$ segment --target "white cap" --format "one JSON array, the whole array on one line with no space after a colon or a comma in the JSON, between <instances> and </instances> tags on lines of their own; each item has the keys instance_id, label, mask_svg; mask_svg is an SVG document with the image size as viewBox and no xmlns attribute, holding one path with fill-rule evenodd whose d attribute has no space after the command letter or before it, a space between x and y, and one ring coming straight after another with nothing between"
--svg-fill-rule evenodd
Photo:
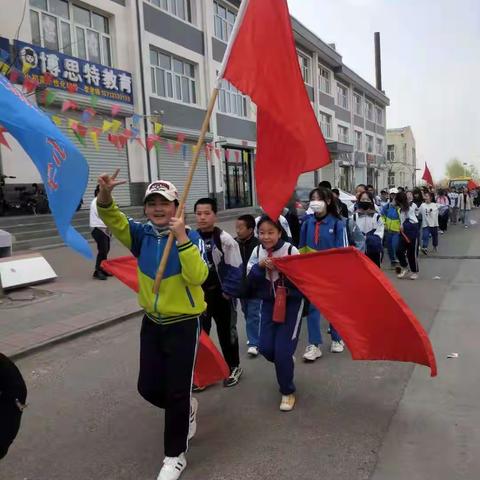
<instances>
[{"instance_id":1,"label":"white cap","mask_svg":"<svg viewBox=\"0 0 480 480\"><path fill-rule=\"evenodd\" d=\"M389 191L390 194L398 194L399 192L397 188L391 188Z\"/></svg>"},{"instance_id":2,"label":"white cap","mask_svg":"<svg viewBox=\"0 0 480 480\"><path fill-rule=\"evenodd\" d=\"M152 195L157 194L162 196L169 201L178 201L178 192L175 186L170 182L161 180L157 180L159 181L152 182L148 187L145 193L144 202L146 201L148 197Z\"/></svg>"}]
</instances>

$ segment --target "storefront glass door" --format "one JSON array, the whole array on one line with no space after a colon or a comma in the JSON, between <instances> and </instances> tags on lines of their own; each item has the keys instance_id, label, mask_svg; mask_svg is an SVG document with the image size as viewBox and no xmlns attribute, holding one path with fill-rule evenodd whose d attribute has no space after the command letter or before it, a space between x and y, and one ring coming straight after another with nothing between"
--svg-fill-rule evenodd
<instances>
[{"instance_id":1,"label":"storefront glass door","mask_svg":"<svg viewBox=\"0 0 480 480\"><path fill-rule=\"evenodd\" d=\"M251 172L251 154L249 150L233 149L228 149L229 153L225 157L225 180L226 208L230 209L237 208L242 208L252 206L252 191L251 187L252 183Z\"/></svg>"}]
</instances>

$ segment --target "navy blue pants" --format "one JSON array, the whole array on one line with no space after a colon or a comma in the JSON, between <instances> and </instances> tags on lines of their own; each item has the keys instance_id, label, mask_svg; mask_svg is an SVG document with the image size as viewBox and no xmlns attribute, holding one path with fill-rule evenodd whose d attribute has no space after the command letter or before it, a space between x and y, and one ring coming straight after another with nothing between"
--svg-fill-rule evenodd
<instances>
[{"instance_id":1,"label":"navy blue pants","mask_svg":"<svg viewBox=\"0 0 480 480\"><path fill-rule=\"evenodd\" d=\"M300 331L303 308L303 299L299 298L289 298L287 302L286 318L285 323L281 324L273 322L272 318L273 312L273 301L269 301L263 300L261 308L261 319L259 349L260 353L269 361L275 364L276 375L282 395L288 395L295 392L294 377L294 362L293 358L297 345Z\"/></svg>"}]
</instances>

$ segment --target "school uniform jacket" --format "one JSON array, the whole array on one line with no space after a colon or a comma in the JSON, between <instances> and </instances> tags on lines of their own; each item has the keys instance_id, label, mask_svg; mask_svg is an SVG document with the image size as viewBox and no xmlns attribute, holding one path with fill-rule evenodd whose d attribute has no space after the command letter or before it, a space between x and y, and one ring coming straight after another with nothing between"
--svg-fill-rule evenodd
<instances>
[{"instance_id":1,"label":"school uniform jacket","mask_svg":"<svg viewBox=\"0 0 480 480\"><path fill-rule=\"evenodd\" d=\"M138 260L138 279L139 285L138 300L140 305L152 321L162 324L171 324L197 317L206 310L203 291L201 286L208 277L208 266L201 252L205 252L203 242L196 231L191 230L187 232L189 241L181 245L174 245L169 257L158 295L153 294L153 289L155 278L167 241L168 235L160 236L150 223L143 224L127 218L114 202L107 208L97 205L99 216L113 234Z\"/></svg>"},{"instance_id":2,"label":"school uniform jacket","mask_svg":"<svg viewBox=\"0 0 480 480\"><path fill-rule=\"evenodd\" d=\"M313 215L308 217L302 225L299 246L300 253L309 253L317 251L348 246L348 239L345 221L329 214L320 221Z\"/></svg>"}]
</instances>

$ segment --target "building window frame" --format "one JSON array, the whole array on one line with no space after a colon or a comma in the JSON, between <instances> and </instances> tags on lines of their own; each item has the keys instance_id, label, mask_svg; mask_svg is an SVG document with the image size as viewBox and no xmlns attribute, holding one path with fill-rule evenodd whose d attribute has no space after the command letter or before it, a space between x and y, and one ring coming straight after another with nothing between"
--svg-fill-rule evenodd
<instances>
[{"instance_id":1,"label":"building window frame","mask_svg":"<svg viewBox=\"0 0 480 480\"><path fill-rule=\"evenodd\" d=\"M193 24L193 21L191 0L148 0L149 3L154 6L166 13L189 24Z\"/></svg>"},{"instance_id":2,"label":"building window frame","mask_svg":"<svg viewBox=\"0 0 480 480\"><path fill-rule=\"evenodd\" d=\"M217 39L223 42L228 43L237 17L237 12L223 3L216 0L214 0L214 32L213 36Z\"/></svg>"},{"instance_id":3,"label":"building window frame","mask_svg":"<svg viewBox=\"0 0 480 480\"><path fill-rule=\"evenodd\" d=\"M337 125L337 131L338 141L347 144L351 143L350 142L350 133L349 128L343 125Z\"/></svg>"},{"instance_id":4,"label":"building window frame","mask_svg":"<svg viewBox=\"0 0 480 480\"><path fill-rule=\"evenodd\" d=\"M86 8L66 0L43 0L46 9L33 0L29 0L30 25L32 36L32 44L55 51L61 52L67 55L83 59L91 62L108 66L113 66L112 36L111 35L110 18L91 8ZM50 27L55 29L56 40L52 39L49 43L45 35L46 21L53 22ZM98 57L94 57L90 49L89 36L91 40L97 35ZM89 25L86 25L75 19L77 11L87 12ZM66 16L58 12L59 5L67 6ZM95 22L103 24L103 30L96 27Z\"/></svg>"},{"instance_id":5,"label":"building window frame","mask_svg":"<svg viewBox=\"0 0 480 480\"><path fill-rule=\"evenodd\" d=\"M320 111L319 114L319 121L322 132L325 138L331 139L332 137L332 115L328 114L324 112Z\"/></svg>"},{"instance_id":6,"label":"building window frame","mask_svg":"<svg viewBox=\"0 0 480 480\"><path fill-rule=\"evenodd\" d=\"M371 135L365 134L365 149L367 153L372 154L374 150L374 137Z\"/></svg>"},{"instance_id":7,"label":"building window frame","mask_svg":"<svg viewBox=\"0 0 480 480\"><path fill-rule=\"evenodd\" d=\"M387 161L392 162L396 161L395 160L395 145L391 144L392 145L387 145Z\"/></svg>"},{"instance_id":8,"label":"building window frame","mask_svg":"<svg viewBox=\"0 0 480 480\"><path fill-rule=\"evenodd\" d=\"M353 93L354 113L357 115L363 117L363 99L361 95L355 92Z\"/></svg>"},{"instance_id":9,"label":"building window frame","mask_svg":"<svg viewBox=\"0 0 480 480\"><path fill-rule=\"evenodd\" d=\"M376 123L379 125L383 126L384 124L384 119L383 110L381 107L377 106L375 108L375 115Z\"/></svg>"},{"instance_id":10,"label":"building window frame","mask_svg":"<svg viewBox=\"0 0 480 480\"><path fill-rule=\"evenodd\" d=\"M394 187L395 185L395 177L396 179L395 173L393 169L390 169L388 172L388 186L390 187Z\"/></svg>"},{"instance_id":11,"label":"building window frame","mask_svg":"<svg viewBox=\"0 0 480 480\"><path fill-rule=\"evenodd\" d=\"M297 56L304 83L310 86L312 85L312 77L311 66L312 62L310 57L304 53L297 49Z\"/></svg>"},{"instance_id":12,"label":"building window frame","mask_svg":"<svg viewBox=\"0 0 480 480\"><path fill-rule=\"evenodd\" d=\"M337 105L346 110L349 110L349 88L345 85L337 81L337 93L336 97Z\"/></svg>"},{"instance_id":13,"label":"building window frame","mask_svg":"<svg viewBox=\"0 0 480 480\"><path fill-rule=\"evenodd\" d=\"M319 90L323 93L330 95L332 94L331 81L331 73L327 68L320 64L318 66L319 86Z\"/></svg>"},{"instance_id":14,"label":"building window frame","mask_svg":"<svg viewBox=\"0 0 480 480\"><path fill-rule=\"evenodd\" d=\"M375 148L376 154L381 155L383 155L384 145L383 138L379 138L377 137L375 141Z\"/></svg>"},{"instance_id":15,"label":"building window frame","mask_svg":"<svg viewBox=\"0 0 480 480\"><path fill-rule=\"evenodd\" d=\"M368 100L365 100L365 115L366 119L372 122L374 121L374 108L373 103Z\"/></svg>"},{"instance_id":16,"label":"building window frame","mask_svg":"<svg viewBox=\"0 0 480 480\"><path fill-rule=\"evenodd\" d=\"M241 92L228 81L224 79L222 79L217 101L218 111L222 113L244 119L248 118L248 111L247 107L248 97Z\"/></svg>"},{"instance_id":17,"label":"building window frame","mask_svg":"<svg viewBox=\"0 0 480 480\"><path fill-rule=\"evenodd\" d=\"M152 88L152 93L157 96L166 100L189 105L198 105L197 78L197 73L198 67L195 63L150 46L150 68ZM182 67L182 72L179 71L180 63Z\"/></svg>"},{"instance_id":18,"label":"building window frame","mask_svg":"<svg viewBox=\"0 0 480 480\"><path fill-rule=\"evenodd\" d=\"M358 151L363 151L363 134L361 131L355 130L355 149Z\"/></svg>"}]
</instances>

